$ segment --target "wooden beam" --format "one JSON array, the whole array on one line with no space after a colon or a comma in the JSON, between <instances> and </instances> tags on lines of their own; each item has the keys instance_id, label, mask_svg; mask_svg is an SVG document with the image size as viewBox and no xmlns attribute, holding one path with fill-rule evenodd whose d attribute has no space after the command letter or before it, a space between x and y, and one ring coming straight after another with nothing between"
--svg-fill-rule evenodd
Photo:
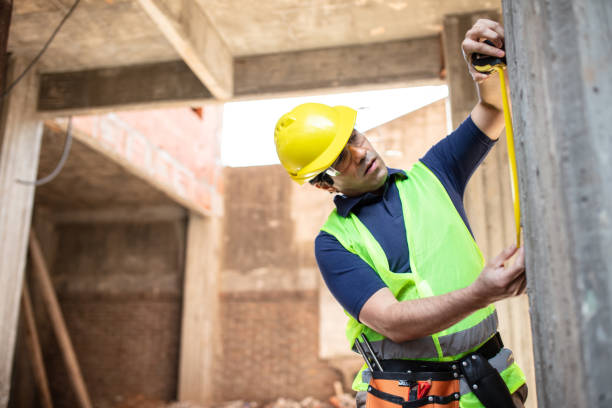
<instances>
[{"instance_id":1,"label":"wooden beam","mask_svg":"<svg viewBox=\"0 0 612 408\"><path fill-rule=\"evenodd\" d=\"M8 60L7 51L8 40L10 23L12 14L13 2L12 0L0 0L0 94L5 89L8 84L6 80L6 73ZM0 100L0 108L2 105L2 100Z\"/></svg>"},{"instance_id":2,"label":"wooden beam","mask_svg":"<svg viewBox=\"0 0 612 408\"><path fill-rule=\"evenodd\" d=\"M231 53L203 10L195 0L172 1L166 0L139 0L140 4L160 29L186 63L217 99L224 100L231 98L233 91L233 62Z\"/></svg>"},{"instance_id":3,"label":"wooden beam","mask_svg":"<svg viewBox=\"0 0 612 408\"><path fill-rule=\"evenodd\" d=\"M29 291L26 283L24 281L22 300L22 310L26 325L26 340L30 358L32 363L35 380L38 389L42 397L42 406L45 408L52 408L53 405L51 396L42 353L32 305Z\"/></svg>"},{"instance_id":4,"label":"wooden beam","mask_svg":"<svg viewBox=\"0 0 612 408\"><path fill-rule=\"evenodd\" d=\"M17 179L32 180L36 178L42 133L42 122L36 117L35 110L37 78L33 70L21 80L5 100L5 109L0 157L0 408L6 407L9 399L11 373L20 299L27 252L27 239L30 229L34 195L34 186L18 184ZM23 71L29 61L19 59L12 61L9 78L14 78Z\"/></svg>"},{"instance_id":5,"label":"wooden beam","mask_svg":"<svg viewBox=\"0 0 612 408\"><path fill-rule=\"evenodd\" d=\"M174 105L200 105L204 101L210 101L213 97L183 61L171 61L159 63L62 73L49 73L41 75L40 91L38 102L38 111L51 113L55 116L74 114L89 114L113 110L144 109L162 106L166 107Z\"/></svg>"},{"instance_id":6,"label":"wooden beam","mask_svg":"<svg viewBox=\"0 0 612 408\"><path fill-rule=\"evenodd\" d=\"M415 39L408 39L371 44L331 48L235 58L234 77L236 97L247 96L274 95L316 90L327 90L335 88L348 88L413 85L420 82L440 81L441 61L440 40L438 36Z\"/></svg>"},{"instance_id":7,"label":"wooden beam","mask_svg":"<svg viewBox=\"0 0 612 408\"><path fill-rule=\"evenodd\" d=\"M202 217L193 213L189 219L183 299L183 309L181 342L179 368L178 395L179 401L192 401L208 406L213 399L215 370L214 363L217 358L220 343L218 326L219 294L219 262L220 220L215 217Z\"/></svg>"},{"instance_id":8,"label":"wooden beam","mask_svg":"<svg viewBox=\"0 0 612 408\"><path fill-rule=\"evenodd\" d=\"M29 238L29 246L34 268L33 269L35 278L37 279L42 290L41 293L49 315L55 335L61 350L67 370L79 404L83 408L93 408L92 404L82 376L76 355L55 292L42 251L34 232L32 231Z\"/></svg>"},{"instance_id":9,"label":"wooden beam","mask_svg":"<svg viewBox=\"0 0 612 408\"><path fill-rule=\"evenodd\" d=\"M187 218L187 210L177 205L173 206L166 206L121 207L90 210L68 210L51 213L49 216L55 224L63 224L68 223L72 224L79 223L141 223L173 221L183 220Z\"/></svg>"}]
</instances>

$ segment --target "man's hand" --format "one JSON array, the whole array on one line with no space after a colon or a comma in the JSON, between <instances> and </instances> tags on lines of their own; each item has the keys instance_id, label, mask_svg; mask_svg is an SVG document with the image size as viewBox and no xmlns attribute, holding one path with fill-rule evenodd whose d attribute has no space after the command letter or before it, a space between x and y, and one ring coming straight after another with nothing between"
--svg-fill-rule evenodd
<instances>
[{"instance_id":1,"label":"man's hand","mask_svg":"<svg viewBox=\"0 0 612 408\"><path fill-rule=\"evenodd\" d=\"M504 31L502 26L498 23L494 21L485 19L479 19L474 25L466 34L461 46L464 57L468 65L468 69L474 81L479 83L485 80L489 75L482 73L475 70L471 62L471 58L472 54L477 53L501 58L505 55L504 51L500 49L504 43ZM489 40L496 46L494 47L483 42L485 40Z\"/></svg>"},{"instance_id":2,"label":"man's hand","mask_svg":"<svg viewBox=\"0 0 612 408\"><path fill-rule=\"evenodd\" d=\"M471 286L475 297L480 300L482 306L510 297L519 295L525 292L526 286L525 263L524 252L523 248L517 250L516 246L513 245L503 251L488 264L483 270L477 279ZM517 256L512 266L505 266L506 262L516 253Z\"/></svg>"},{"instance_id":3,"label":"man's hand","mask_svg":"<svg viewBox=\"0 0 612 408\"><path fill-rule=\"evenodd\" d=\"M476 71L471 62L471 54L478 53L498 57L504 57L504 51L498 48L502 46L504 41L504 34L503 27L498 23L491 20L479 19L467 33L462 43L462 52L467 63L470 74L477 85L478 103L471 112L471 118L476 126L491 139L496 140L504 126L502 102L499 85L499 79L496 72L487 75ZM489 40L498 47L485 44L483 40Z\"/></svg>"}]
</instances>

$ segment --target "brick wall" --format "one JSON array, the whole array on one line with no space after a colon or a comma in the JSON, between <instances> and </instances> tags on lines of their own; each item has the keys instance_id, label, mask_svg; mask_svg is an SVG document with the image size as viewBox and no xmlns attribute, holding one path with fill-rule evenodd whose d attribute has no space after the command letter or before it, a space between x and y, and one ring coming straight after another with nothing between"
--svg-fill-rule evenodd
<instances>
[{"instance_id":1,"label":"brick wall","mask_svg":"<svg viewBox=\"0 0 612 408\"><path fill-rule=\"evenodd\" d=\"M51 267L55 287L79 363L94 406L102 408L113 407L130 397L141 395L154 399L171 400L176 398L180 333L185 229L184 221L133 224L110 223L106 224L74 224L58 225L56 229L58 241L55 261ZM55 336L51 334L43 345L49 380L55 407L73 407L78 405L71 386ZM38 316L42 327L49 319L44 313ZM36 287L32 296L37 298Z\"/></svg>"},{"instance_id":2,"label":"brick wall","mask_svg":"<svg viewBox=\"0 0 612 408\"><path fill-rule=\"evenodd\" d=\"M97 299L86 296L73 296L61 297L60 302L90 396L96 408L114 407L125 400L140 395L154 399L171 400L176 398L180 320L180 300L174 297L145 299L102 297ZM47 370L55 407L78 407L57 343L53 342L46 347Z\"/></svg>"},{"instance_id":3,"label":"brick wall","mask_svg":"<svg viewBox=\"0 0 612 408\"><path fill-rule=\"evenodd\" d=\"M319 357L319 292L318 271L313 255L313 235L320 225L320 213L326 215L329 210L316 206L317 199L310 200L306 197L296 197L296 187L280 166L261 166L245 168L226 168L225 175L224 242L221 272L222 293L221 301L222 349L216 399L222 401L242 399L264 402L281 397L300 399L310 396L325 400L333 394L333 381L342 380L341 373ZM305 186L301 191L311 198L309 192L328 201L328 196ZM311 222L305 222L308 214L315 214Z\"/></svg>"},{"instance_id":4,"label":"brick wall","mask_svg":"<svg viewBox=\"0 0 612 408\"><path fill-rule=\"evenodd\" d=\"M318 358L318 316L318 295L316 291L255 291L223 294L221 310L223 334L223 363L217 379L217 400L239 399L264 402L284 397L300 400L307 396L313 396L319 399L326 399L333 394L333 382L341 379L340 373Z\"/></svg>"},{"instance_id":5,"label":"brick wall","mask_svg":"<svg viewBox=\"0 0 612 408\"><path fill-rule=\"evenodd\" d=\"M223 188L220 155L220 144L222 116L223 109L221 105L210 105L202 108L202 117L187 108L111 113L103 115L81 116L74 118L75 137L97 150L112 158L188 207L205 212L218 212L220 204L220 196Z\"/></svg>"}]
</instances>

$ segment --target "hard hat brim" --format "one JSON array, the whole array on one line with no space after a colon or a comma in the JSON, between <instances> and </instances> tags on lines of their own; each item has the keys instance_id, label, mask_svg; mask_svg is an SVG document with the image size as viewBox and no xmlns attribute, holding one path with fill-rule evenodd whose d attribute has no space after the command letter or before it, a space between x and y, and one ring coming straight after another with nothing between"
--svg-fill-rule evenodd
<instances>
[{"instance_id":1,"label":"hard hat brim","mask_svg":"<svg viewBox=\"0 0 612 408\"><path fill-rule=\"evenodd\" d=\"M308 180L314 177L331 166L343 150L349 139L353 131L356 119L357 111L351 108L344 106L337 106L333 107L338 116L337 121L337 129L336 136L325 151L315 160L300 170L296 176L291 175L292 179L300 184L304 184Z\"/></svg>"}]
</instances>

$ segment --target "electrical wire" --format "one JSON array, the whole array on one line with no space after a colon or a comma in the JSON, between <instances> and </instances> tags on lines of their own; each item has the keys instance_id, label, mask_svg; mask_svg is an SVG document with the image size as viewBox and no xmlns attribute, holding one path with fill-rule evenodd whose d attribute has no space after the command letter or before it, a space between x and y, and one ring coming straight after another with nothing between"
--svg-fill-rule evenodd
<instances>
[{"instance_id":1,"label":"electrical wire","mask_svg":"<svg viewBox=\"0 0 612 408\"><path fill-rule=\"evenodd\" d=\"M42 56L61 28L73 12L81 0L75 0L74 4L71 7L54 31L41 50L24 70L0 95L0 100L4 99L19 82L35 64Z\"/></svg>"},{"instance_id":2,"label":"electrical wire","mask_svg":"<svg viewBox=\"0 0 612 408\"><path fill-rule=\"evenodd\" d=\"M17 179L16 181L21 184L33 186L37 187L48 183L54 179L61 171L68 157L71 148L72 140L72 116L69 116L68 123L66 133L66 138L62 155L55 169L48 175L38 180L34 181L29 181Z\"/></svg>"}]
</instances>

